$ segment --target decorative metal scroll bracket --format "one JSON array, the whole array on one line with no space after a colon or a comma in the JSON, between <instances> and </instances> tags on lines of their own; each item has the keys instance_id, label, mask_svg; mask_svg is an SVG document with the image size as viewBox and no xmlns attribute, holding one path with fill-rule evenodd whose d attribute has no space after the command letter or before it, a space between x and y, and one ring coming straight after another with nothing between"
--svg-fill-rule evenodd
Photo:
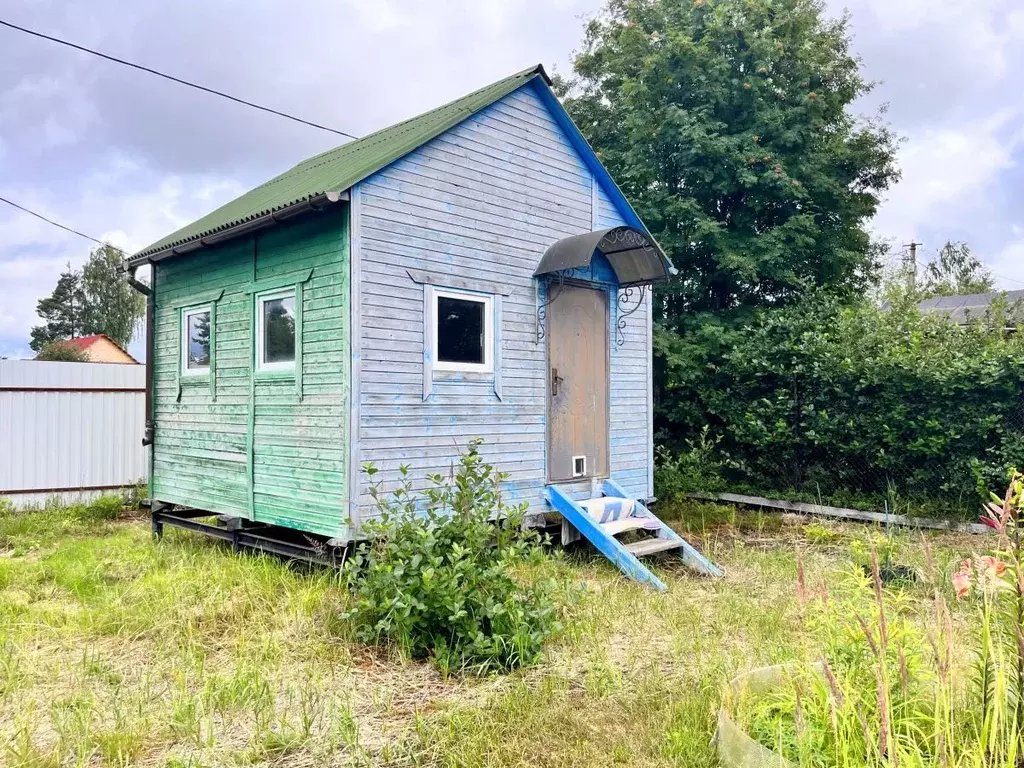
<instances>
[{"instance_id":1,"label":"decorative metal scroll bracket","mask_svg":"<svg viewBox=\"0 0 1024 768\"><path fill-rule=\"evenodd\" d=\"M616 345L622 347L625 342L624 331L627 325L626 318L633 314L644 304L647 286L640 284L636 303L630 307L637 286L629 286L619 291L617 300L618 308L616 327Z\"/></svg>"},{"instance_id":2,"label":"decorative metal scroll bracket","mask_svg":"<svg viewBox=\"0 0 1024 768\"><path fill-rule=\"evenodd\" d=\"M564 285L565 275L562 271L545 277L545 279L537 281L536 292L536 343L540 343L545 338L546 332L547 307L556 299Z\"/></svg>"},{"instance_id":3,"label":"decorative metal scroll bracket","mask_svg":"<svg viewBox=\"0 0 1024 768\"><path fill-rule=\"evenodd\" d=\"M636 231L625 227L621 227L612 230L605 235L600 244L601 251L606 257L620 252L641 250L646 253L654 253L654 248L649 239Z\"/></svg>"},{"instance_id":4,"label":"decorative metal scroll bracket","mask_svg":"<svg viewBox=\"0 0 1024 768\"><path fill-rule=\"evenodd\" d=\"M535 298L536 310L536 343L540 343L546 336L547 309L559 295L567 278L577 277L579 270L568 270L563 272L553 273L537 281ZM619 290L617 297L616 345L622 347L625 342L624 330L627 326L627 318L638 310L644 304L647 288L646 284L637 286L629 286Z\"/></svg>"}]
</instances>

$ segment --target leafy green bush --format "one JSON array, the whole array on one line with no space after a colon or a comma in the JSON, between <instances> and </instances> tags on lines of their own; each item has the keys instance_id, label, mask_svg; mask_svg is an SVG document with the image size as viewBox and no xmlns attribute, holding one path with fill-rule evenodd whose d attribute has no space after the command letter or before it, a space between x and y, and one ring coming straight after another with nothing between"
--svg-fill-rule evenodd
<instances>
[{"instance_id":1,"label":"leafy green bush","mask_svg":"<svg viewBox=\"0 0 1024 768\"><path fill-rule=\"evenodd\" d=\"M902 548L901 541L896 536L884 533L877 529L869 528L866 532L854 538L850 543L852 562L863 569L871 570L872 559L877 557L881 567L895 562L899 557Z\"/></svg>"},{"instance_id":2,"label":"leafy green bush","mask_svg":"<svg viewBox=\"0 0 1024 768\"><path fill-rule=\"evenodd\" d=\"M911 297L897 297L884 309L866 301L850 306L827 296L808 297L801 305L759 311L732 325L720 319L697 324L685 333L659 332L656 345L658 439L669 451L687 453L705 428L722 437L715 450L728 488L767 496L772 492L843 506L844 501L878 510L897 490L903 502L916 509L925 504L929 514L974 513L980 500L976 488L1006 483L1008 467L1024 463L1024 335L1005 335L998 313L961 327L942 317L921 314Z\"/></svg>"},{"instance_id":3,"label":"leafy green bush","mask_svg":"<svg viewBox=\"0 0 1024 768\"><path fill-rule=\"evenodd\" d=\"M35 359L39 361L72 362L89 362L90 358L86 352L64 341L54 341L44 345L38 354Z\"/></svg>"},{"instance_id":4,"label":"leafy green bush","mask_svg":"<svg viewBox=\"0 0 1024 768\"><path fill-rule=\"evenodd\" d=\"M125 497L120 494L105 494L80 507L78 514L80 518L99 521L107 521L117 519L125 509Z\"/></svg>"},{"instance_id":5,"label":"leafy green bush","mask_svg":"<svg viewBox=\"0 0 1024 768\"><path fill-rule=\"evenodd\" d=\"M674 453L659 445L656 449L655 476L655 493L658 498L664 500L671 500L692 492L711 492L723 489L722 471L723 461L716 448L722 439L709 437L709 429L706 425L695 440L686 440L687 449Z\"/></svg>"},{"instance_id":6,"label":"leafy green bush","mask_svg":"<svg viewBox=\"0 0 1024 768\"><path fill-rule=\"evenodd\" d=\"M380 512L380 520L366 526L371 539L349 561L346 571L355 601L350 614L358 640L370 643L389 641L414 659L430 657L444 674L455 669L481 672L510 669L536 662L546 640L562 629L557 616L553 581L526 582L515 578L514 570L525 562L545 557L536 533L521 526L528 505L507 506L499 488L507 477L483 461L478 451L481 440L474 440L460 457L459 467L451 476L431 475L432 486L419 499L412 491L407 467L402 467L403 484L391 494L385 495L377 483L371 491ZM363 469L372 477L377 470L370 464Z\"/></svg>"},{"instance_id":7,"label":"leafy green bush","mask_svg":"<svg viewBox=\"0 0 1024 768\"><path fill-rule=\"evenodd\" d=\"M822 545L833 544L843 539L842 534L832 526L824 525L815 521L811 521L803 526L801 531L805 539L813 544Z\"/></svg>"},{"instance_id":8,"label":"leafy green bush","mask_svg":"<svg viewBox=\"0 0 1024 768\"><path fill-rule=\"evenodd\" d=\"M46 512L53 516L71 521L110 521L119 518L126 509L133 509L131 490L120 494L104 494L88 502L78 501L71 503L64 503L59 496L53 496L43 505L30 506L16 509L8 499L0 499L0 517L19 517Z\"/></svg>"}]
</instances>

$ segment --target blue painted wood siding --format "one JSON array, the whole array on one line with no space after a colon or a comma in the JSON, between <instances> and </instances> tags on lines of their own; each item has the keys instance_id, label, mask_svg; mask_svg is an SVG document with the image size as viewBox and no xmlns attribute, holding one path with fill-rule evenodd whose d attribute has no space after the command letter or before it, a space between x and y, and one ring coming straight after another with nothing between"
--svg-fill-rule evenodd
<instances>
[{"instance_id":1,"label":"blue painted wood siding","mask_svg":"<svg viewBox=\"0 0 1024 768\"><path fill-rule=\"evenodd\" d=\"M593 177L531 87L524 87L358 185L354 195L354 282L359 310L355 355L360 399L353 414L359 429L354 461L375 463L386 490L396 486L398 465L410 464L417 488L425 487L427 472L447 472L457 452L474 436L484 437L483 456L509 475L512 496L528 499L536 512L547 511L543 493L546 482L547 349L536 337L535 284L532 274L546 248L560 238L624 222L606 195L595 191ZM407 275L408 268L451 277L493 282L512 288L502 301L501 400L490 381L434 380L431 395L423 401L424 288ZM611 475L636 496L650 494L650 347L649 304L628 318L625 346L615 346L616 300L611 296ZM360 476L360 518L373 514L366 476Z\"/></svg>"},{"instance_id":2,"label":"blue painted wood siding","mask_svg":"<svg viewBox=\"0 0 1024 768\"><path fill-rule=\"evenodd\" d=\"M644 292L643 305L625 318L626 325L622 332L626 342L620 347L616 346L613 327L611 366L613 387L610 403L611 429L610 439L612 476L633 494L640 496L646 488L646 496L653 497L653 370L651 352L651 290ZM597 186L597 198L595 230L622 225L626 223L604 191ZM614 326L618 321L620 305L615 296L612 313ZM626 311L635 305L635 294L626 303ZM641 423L636 414L644 414Z\"/></svg>"}]
</instances>

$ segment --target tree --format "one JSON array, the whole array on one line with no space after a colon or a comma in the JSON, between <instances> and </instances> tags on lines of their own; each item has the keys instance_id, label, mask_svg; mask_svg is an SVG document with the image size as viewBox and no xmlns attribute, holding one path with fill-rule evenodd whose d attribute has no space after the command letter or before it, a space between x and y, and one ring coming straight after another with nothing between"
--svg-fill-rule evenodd
<instances>
[{"instance_id":1,"label":"tree","mask_svg":"<svg viewBox=\"0 0 1024 768\"><path fill-rule=\"evenodd\" d=\"M574 59L574 77L561 83L566 107L681 273L659 292L660 325L680 331L697 313L789 303L814 287L824 286L838 295L858 295L876 270L876 254L864 225L878 207L880 193L899 177L895 164L896 138L880 120L859 120L849 112L852 103L871 89L851 52L847 19L828 20L818 0L609 0L604 15L588 24L582 52Z\"/></svg>"},{"instance_id":2,"label":"tree","mask_svg":"<svg viewBox=\"0 0 1024 768\"><path fill-rule=\"evenodd\" d=\"M41 361L78 362L89 362L89 358L86 352L65 342L59 341L53 341L45 344L35 359Z\"/></svg>"},{"instance_id":3,"label":"tree","mask_svg":"<svg viewBox=\"0 0 1024 768\"><path fill-rule=\"evenodd\" d=\"M93 249L87 262L81 271L73 270L70 264L60 276L52 294L37 303L37 313L44 323L31 329L30 347L38 352L48 343L83 335L104 333L124 348L129 344L145 308L144 298L128 285L119 270L122 260L122 253L112 246L103 245Z\"/></svg>"},{"instance_id":4,"label":"tree","mask_svg":"<svg viewBox=\"0 0 1024 768\"><path fill-rule=\"evenodd\" d=\"M102 245L93 250L82 272L83 285L87 300L86 321L90 333L104 333L122 347L128 346L145 311L145 298L127 283L120 269L123 259L123 252L108 245Z\"/></svg>"},{"instance_id":5,"label":"tree","mask_svg":"<svg viewBox=\"0 0 1024 768\"><path fill-rule=\"evenodd\" d=\"M38 352L51 342L69 339L83 334L86 326L86 298L80 273L72 269L70 263L60 275L55 288L51 295L37 302L37 314L44 321L43 325L31 328L30 348Z\"/></svg>"},{"instance_id":6,"label":"tree","mask_svg":"<svg viewBox=\"0 0 1024 768\"><path fill-rule=\"evenodd\" d=\"M925 266L922 290L925 297L946 296L992 292L996 288L992 273L971 252L969 247L964 243L948 241L939 251L936 259Z\"/></svg>"},{"instance_id":7,"label":"tree","mask_svg":"<svg viewBox=\"0 0 1024 768\"><path fill-rule=\"evenodd\" d=\"M191 337L192 329L190 327L189 352L190 360L194 360L199 366L208 366L210 362L210 312L203 312L192 316L196 318L195 337Z\"/></svg>"}]
</instances>

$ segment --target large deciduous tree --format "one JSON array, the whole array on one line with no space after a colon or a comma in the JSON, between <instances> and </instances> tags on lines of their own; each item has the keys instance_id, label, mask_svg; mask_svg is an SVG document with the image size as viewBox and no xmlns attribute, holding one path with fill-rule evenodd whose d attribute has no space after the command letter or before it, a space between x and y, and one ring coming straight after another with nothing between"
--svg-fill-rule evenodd
<instances>
[{"instance_id":1,"label":"large deciduous tree","mask_svg":"<svg viewBox=\"0 0 1024 768\"><path fill-rule=\"evenodd\" d=\"M124 348L128 346L145 311L145 298L127 283L121 269L123 253L109 244L94 248L82 271L82 281L87 300L86 320L90 333L104 333Z\"/></svg>"},{"instance_id":2,"label":"large deciduous tree","mask_svg":"<svg viewBox=\"0 0 1024 768\"><path fill-rule=\"evenodd\" d=\"M94 249L82 270L75 270L69 265L59 277L53 293L37 303L37 313L44 323L31 329L30 347L38 352L49 343L85 335L103 333L125 348L131 340L145 309L144 298L130 287L119 270L123 256L119 250L109 245L102 245Z\"/></svg>"},{"instance_id":3,"label":"large deciduous tree","mask_svg":"<svg viewBox=\"0 0 1024 768\"><path fill-rule=\"evenodd\" d=\"M573 78L562 82L565 105L681 273L662 290L657 305L661 327L681 331L697 313L784 304L819 286L844 296L860 293L875 270L876 254L864 224L876 212L880 193L899 177L894 161L897 139L881 121L856 118L850 107L870 89L851 50L846 18L828 19L818 0L610 0L603 14L587 26L583 50L575 57Z\"/></svg>"}]
</instances>

